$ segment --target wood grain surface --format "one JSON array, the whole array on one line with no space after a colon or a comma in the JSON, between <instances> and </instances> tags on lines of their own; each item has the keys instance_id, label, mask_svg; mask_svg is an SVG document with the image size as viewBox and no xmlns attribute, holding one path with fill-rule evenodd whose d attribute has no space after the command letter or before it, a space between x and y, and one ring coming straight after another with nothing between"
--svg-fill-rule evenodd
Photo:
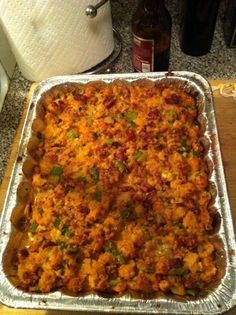
<instances>
[{"instance_id":1,"label":"wood grain surface","mask_svg":"<svg viewBox=\"0 0 236 315\"><path fill-rule=\"evenodd\" d=\"M218 129L225 172L233 219L235 229L236 227L236 101L232 97L226 98L221 96L217 90L214 94L216 116ZM21 122L17 131L12 150L8 163L4 178L0 190L0 211L1 211L13 164L16 156L19 139L20 137L27 106L25 106L25 110L23 114ZM38 310L24 310L9 308L0 304L0 315L54 315L58 314L62 315L85 314L84 312L52 311ZM232 80L210 80L210 82L213 86L217 86L218 84L231 82L236 84L236 78ZM236 310L235 308L224 314L231 315L236 315Z\"/></svg>"}]
</instances>

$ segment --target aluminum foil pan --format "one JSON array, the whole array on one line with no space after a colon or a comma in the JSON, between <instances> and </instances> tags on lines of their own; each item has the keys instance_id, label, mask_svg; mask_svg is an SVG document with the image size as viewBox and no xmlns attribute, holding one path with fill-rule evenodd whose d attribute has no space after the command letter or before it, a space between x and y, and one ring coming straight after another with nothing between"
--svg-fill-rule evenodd
<instances>
[{"instance_id":1,"label":"aluminum foil pan","mask_svg":"<svg viewBox=\"0 0 236 315\"><path fill-rule=\"evenodd\" d=\"M67 76L50 78L39 84L32 95L25 120L17 156L13 168L0 222L0 301L8 306L20 308L43 309L69 310L99 312L159 314L221 314L236 305L236 261L235 252L236 246L231 214L226 185L214 112L213 98L209 83L199 75L189 72L173 72L175 73L119 74L97 75L92 76L86 75ZM218 234L222 241L225 252L225 273L218 287L206 296L191 300L178 300L171 297L161 297L154 299L138 299L125 296L109 298L92 294L78 297L68 296L58 291L50 294L31 294L20 290L13 286L5 272L3 263L7 250L7 245L11 237L12 227L10 220L11 213L16 203L16 191L19 183L22 179L22 164L24 160L20 158L26 156L26 146L31 133L31 124L36 114L37 104L42 94L55 85L68 82L83 83L98 80L109 82L118 79L133 81L140 78L161 82L178 82L185 90L197 94L197 100L201 114L199 118L203 121L205 128L204 139L208 142L209 148L207 157L213 166L210 180L215 186L217 191L214 205L221 217L221 224Z\"/></svg>"}]
</instances>

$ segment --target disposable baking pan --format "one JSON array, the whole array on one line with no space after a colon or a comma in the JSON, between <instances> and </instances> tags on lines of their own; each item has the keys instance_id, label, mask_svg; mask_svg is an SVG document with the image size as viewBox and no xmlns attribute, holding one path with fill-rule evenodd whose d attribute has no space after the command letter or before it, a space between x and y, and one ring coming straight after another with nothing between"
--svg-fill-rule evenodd
<instances>
[{"instance_id":1,"label":"disposable baking pan","mask_svg":"<svg viewBox=\"0 0 236 315\"><path fill-rule=\"evenodd\" d=\"M30 99L17 154L13 168L0 221L0 301L8 306L20 308L66 310L97 312L160 314L222 314L236 305L236 263L235 250L236 246L230 207L223 167L214 110L213 97L209 83L200 75L189 72L174 72L172 73L120 74L96 75L85 75L65 76L49 78L38 85ZM4 260L8 254L7 245L12 235L13 228L10 221L11 214L16 202L16 190L23 177L22 172L22 164L26 155L26 146L31 134L31 124L36 115L37 105L42 94L57 84L76 83L85 83L100 80L108 83L120 79L130 82L139 79L147 79L160 83L164 82L168 83L177 82L184 90L197 95L197 103L201 113L199 118L205 129L204 138L209 148L207 156L212 166L210 180L216 188L216 195L214 205L221 218L221 222L218 234L222 241L225 253L225 273L219 285L206 296L192 299L177 299L167 296L151 299L132 298L127 296L117 297L104 297L94 294L75 297L66 295L59 291L48 294L31 294L14 287L4 269Z\"/></svg>"}]
</instances>

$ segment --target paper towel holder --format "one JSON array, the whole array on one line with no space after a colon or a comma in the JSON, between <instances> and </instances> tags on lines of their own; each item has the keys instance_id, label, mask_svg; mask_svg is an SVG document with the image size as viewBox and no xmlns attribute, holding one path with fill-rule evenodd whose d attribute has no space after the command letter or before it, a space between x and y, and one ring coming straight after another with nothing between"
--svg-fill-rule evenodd
<instances>
[{"instance_id":1,"label":"paper towel holder","mask_svg":"<svg viewBox=\"0 0 236 315\"><path fill-rule=\"evenodd\" d=\"M112 66L119 56L122 50L122 38L118 31L113 27L113 31L115 42L115 47L113 53L107 58L99 64L84 72L82 73L89 74L105 73L109 73L111 72L111 68L110 67Z\"/></svg>"},{"instance_id":2,"label":"paper towel holder","mask_svg":"<svg viewBox=\"0 0 236 315\"><path fill-rule=\"evenodd\" d=\"M96 17L97 13L97 10L107 2L109 1L107 0L102 0L95 5L88 5L85 11L86 15L91 18L92 18Z\"/></svg>"}]
</instances>

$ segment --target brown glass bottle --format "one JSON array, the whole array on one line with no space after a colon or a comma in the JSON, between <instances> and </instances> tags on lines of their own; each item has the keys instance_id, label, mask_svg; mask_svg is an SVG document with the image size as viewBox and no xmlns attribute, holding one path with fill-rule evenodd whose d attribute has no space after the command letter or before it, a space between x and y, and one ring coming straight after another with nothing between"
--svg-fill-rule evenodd
<instances>
[{"instance_id":1,"label":"brown glass bottle","mask_svg":"<svg viewBox=\"0 0 236 315\"><path fill-rule=\"evenodd\" d=\"M136 11L133 16L132 21L132 61L134 69L139 72L160 71L167 71L169 66L171 34L171 17L165 6L164 0L140 0Z\"/></svg>"}]
</instances>

